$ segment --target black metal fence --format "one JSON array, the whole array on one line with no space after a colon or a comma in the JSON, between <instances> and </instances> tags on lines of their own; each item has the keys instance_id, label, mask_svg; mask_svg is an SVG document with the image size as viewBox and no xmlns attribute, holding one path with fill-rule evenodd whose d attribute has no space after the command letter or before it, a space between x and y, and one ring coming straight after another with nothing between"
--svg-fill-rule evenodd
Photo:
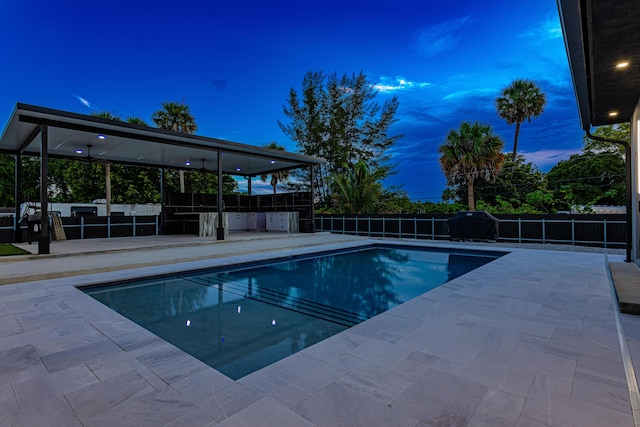
<instances>
[{"instance_id":1,"label":"black metal fence","mask_svg":"<svg viewBox=\"0 0 640 427\"><path fill-rule=\"evenodd\" d=\"M66 237L68 239L106 238L117 237L129 237L158 235L160 229L159 216L112 216L110 217L63 217L61 218ZM13 221L13 217L0 217L0 243L9 243L14 242ZM28 242L28 230L26 225L22 225L20 229L22 234L22 241Z\"/></svg>"},{"instance_id":2,"label":"black metal fence","mask_svg":"<svg viewBox=\"0 0 640 427\"><path fill-rule=\"evenodd\" d=\"M499 240L522 243L540 243L565 244L611 248L626 248L626 215L593 215L589 214L573 215L556 214L558 215L495 215L499 220ZM452 215L443 214L425 215L324 215L316 215L316 230L373 237L387 237L441 240L450 238L447 221Z\"/></svg>"},{"instance_id":3,"label":"black metal fence","mask_svg":"<svg viewBox=\"0 0 640 427\"><path fill-rule=\"evenodd\" d=\"M612 248L626 248L626 215L495 215L499 220L499 241L505 241L523 243L549 243L566 244ZM336 233L353 234L374 237L389 237L440 240L450 238L447 221L452 215L440 214L428 215L328 215L316 215L315 221L316 231L328 231ZM114 216L110 217L89 217L61 218L67 239L75 239L144 236L159 234L161 225L159 216ZM0 217L0 242L9 243L14 241L12 217ZM28 240L26 225L21 227L23 242Z\"/></svg>"}]
</instances>

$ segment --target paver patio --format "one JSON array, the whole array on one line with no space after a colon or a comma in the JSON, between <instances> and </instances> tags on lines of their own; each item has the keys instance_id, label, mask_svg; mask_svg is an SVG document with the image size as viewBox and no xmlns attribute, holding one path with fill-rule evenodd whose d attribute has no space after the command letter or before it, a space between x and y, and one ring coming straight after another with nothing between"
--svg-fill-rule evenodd
<instances>
[{"instance_id":1,"label":"paver patio","mask_svg":"<svg viewBox=\"0 0 640 427\"><path fill-rule=\"evenodd\" d=\"M622 262L621 255L502 248L510 253L417 298L234 382L77 290L76 286L267 258L288 255L366 244L373 240L321 233L284 238L248 239L199 245L150 247L89 254L67 254L28 260L1 260L2 279L11 283L0 286L0 425L245 426L420 426L443 425L495 426L634 426L606 262ZM640 358L640 319L622 314L627 341L633 357ZM94 268L97 273L45 279L49 270L62 277L67 270L89 272ZM452 243L403 241L403 244L458 246Z\"/></svg>"}]
</instances>

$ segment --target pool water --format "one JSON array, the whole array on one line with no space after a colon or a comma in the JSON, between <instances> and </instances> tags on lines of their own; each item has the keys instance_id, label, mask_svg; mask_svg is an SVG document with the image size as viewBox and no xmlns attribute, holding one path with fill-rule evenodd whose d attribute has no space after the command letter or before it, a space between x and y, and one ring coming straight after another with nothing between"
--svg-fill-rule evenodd
<instances>
[{"instance_id":1,"label":"pool water","mask_svg":"<svg viewBox=\"0 0 640 427\"><path fill-rule=\"evenodd\" d=\"M378 314L390 309L495 259L504 254L499 252L446 251L411 247L377 245L354 250L326 253L229 268L139 280L121 284L84 288L84 292L131 320L233 379L237 379L299 351Z\"/></svg>"}]
</instances>

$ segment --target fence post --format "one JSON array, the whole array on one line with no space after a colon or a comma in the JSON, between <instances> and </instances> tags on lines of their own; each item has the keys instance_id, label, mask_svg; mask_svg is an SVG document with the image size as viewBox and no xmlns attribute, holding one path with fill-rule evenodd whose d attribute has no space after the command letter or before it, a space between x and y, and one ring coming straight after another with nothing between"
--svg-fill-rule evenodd
<instances>
[{"instance_id":1,"label":"fence post","mask_svg":"<svg viewBox=\"0 0 640 427\"><path fill-rule=\"evenodd\" d=\"M575 245L575 219L572 218L571 223L572 240L571 244L574 245Z\"/></svg>"},{"instance_id":2,"label":"fence post","mask_svg":"<svg viewBox=\"0 0 640 427\"><path fill-rule=\"evenodd\" d=\"M400 217L398 217L398 238L402 238L402 218Z\"/></svg>"},{"instance_id":3,"label":"fence post","mask_svg":"<svg viewBox=\"0 0 640 427\"><path fill-rule=\"evenodd\" d=\"M158 236L159 232L159 226L158 215L156 215L155 218L155 235Z\"/></svg>"},{"instance_id":4,"label":"fence post","mask_svg":"<svg viewBox=\"0 0 640 427\"><path fill-rule=\"evenodd\" d=\"M110 238L111 238L111 218L109 215L107 218L107 237Z\"/></svg>"},{"instance_id":5,"label":"fence post","mask_svg":"<svg viewBox=\"0 0 640 427\"><path fill-rule=\"evenodd\" d=\"M81 216L80 226L81 230L81 240L84 239L84 218L85 217Z\"/></svg>"},{"instance_id":6,"label":"fence post","mask_svg":"<svg viewBox=\"0 0 640 427\"><path fill-rule=\"evenodd\" d=\"M385 236L386 220L385 222L386 218L386 217L383 216L383 219L382 234L383 239Z\"/></svg>"},{"instance_id":7,"label":"fence post","mask_svg":"<svg viewBox=\"0 0 640 427\"><path fill-rule=\"evenodd\" d=\"M603 219L604 235L604 248L607 248L607 223L606 219Z\"/></svg>"},{"instance_id":8,"label":"fence post","mask_svg":"<svg viewBox=\"0 0 640 427\"><path fill-rule=\"evenodd\" d=\"M414 217L414 239L418 240L416 239L418 238L417 231L417 226L418 220L417 222L417 217Z\"/></svg>"},{"instance_id":9,"label":"fence post","mask_svg":"<svg viewBox=\"0 0 640 427\"><path fill-rule=\"evenodd\" d=\"M543 217L542 222L542 243L544 244L546 243L545 228L545 220Z\"/></svg>"},{"instance_id":10,"label":"fence post","mask_svg":"<svg viewBox=\"0 0 640 427\"><path fill-rule=\"evenodd\" d=\"M371 217L369 217L367 218L368 222L367 220L368 233L368 237L371 237Z\"/></svg>"},{"instance_id":11,"label":"fence post","mask_svg":"<svg viewBox=\"0 0 640 427\"><path fill-rule=\"evenodd\" d=\"M132 220L133 230L133 237L136 237L136 216L132 216L133 222Z\"/></svg>"},{"instance_id":12,"label":"fence post","mask_svg":"<svg viewBox=\"0 0 640 427\"><path fill-rule=\"evenodd\" d=\"M431 218L432 226L432 240L435 240L435 218L433 217Z\"/></svg>"},{"instance_id":13,"label":"fence post","mask_svg":"<svg viewBox=\"0 0 640 427\"><path fill-rule=\"evenodd\" d=\"M360 235L359 234L358 217L356 214L355 223L355 228L356 236Z\"/></svg>"},{"instance_id":14,"label":"fence post","mask_svg":"<svg viewBox=\"0 0 640 427\"><path fill-rule=\"evenodd\" d=\"M518 218L518 243L522 243L522 229L521 218Z\"/></svg>"}]
</instances>

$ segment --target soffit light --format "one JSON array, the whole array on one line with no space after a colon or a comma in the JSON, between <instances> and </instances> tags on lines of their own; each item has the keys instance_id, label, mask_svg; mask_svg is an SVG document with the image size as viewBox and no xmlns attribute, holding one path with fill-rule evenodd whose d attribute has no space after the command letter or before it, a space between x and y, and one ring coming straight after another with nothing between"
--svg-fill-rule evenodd
<instances>
[{"instance_id":1,"label":"soffit light","mask_svg":"<svg viewBox=\"0 0 640 427\"><path fill-rule=\"evenodd\" d=\"M77 149L76 148L75 153L80 154L84 153L83 152L83 150L81 149Z\"/></svg>"},{"instance_id":2,"label":"soffit light","mask_svg":"<svg viewBox=\"0 0 640 427\"><path fill-rule=\"evenodd\" d=\"M275 160L271 160L270 162L271 164L275 164L277 162Z\"/></svg>"},{"instance_id":3,"label":"soffit light","mask_svg":"<svg viewBox=\"0 0 640 427\"><path fill-rule=\"evenodd\" d=\"M618 115L618 112L614 111L610 112L609 115L608 113L609 117L614 117Z\"/></svg>"},{"instance_id":4,"label":"soffit light","mask_svg":"<svg viewBox=\"0 0 640 427\"><path fill-rule=\"evenodd\" d=\"M188 159L185 163L186 166L190 166L191 164L191 163Z\"/></svg>"},{"instance_id":5,"label":"soffit light","mask_svg":"<svg viewBox=\"0 0 640 427\"><path fill-rule=\"evenodd\" d=\"M107 137L103 134L99 134L98 136L97 134L97 138L101 140L105 140L106 138Z\"/></svg>"},{"instance_id":6,"label":"soffit light","mask_svg":"<svg viewBox=\"0 0 640 427\"><path fill-rule=\"evenodd\" d=\"M629 66L629 62L625 61L622 61L616 64L616 68L620 69L625 68Z\"/></svg>"}]
</instances>

